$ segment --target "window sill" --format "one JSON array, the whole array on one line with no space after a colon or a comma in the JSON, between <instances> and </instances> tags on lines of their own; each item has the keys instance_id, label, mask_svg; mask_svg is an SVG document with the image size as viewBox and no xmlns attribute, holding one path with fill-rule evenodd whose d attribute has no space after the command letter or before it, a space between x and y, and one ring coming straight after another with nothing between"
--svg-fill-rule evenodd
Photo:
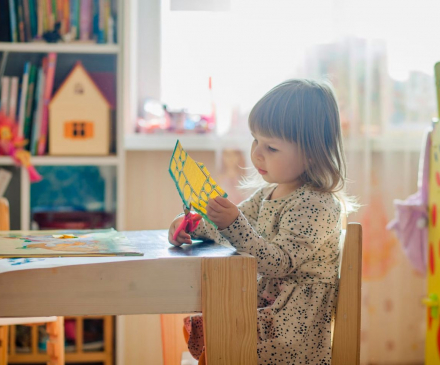
<instances>
[{"instance_id":1,"label":"window sill","mask_svg":"<svg viewBox=\"0 0 440 365\"><path fill-rule=\"evenodd\" d=\"M186 151L215 151L227 148L236 149L240 149L246 151L250 149L252 138L250 135L246 137L234 136L226 136L220 137L213 134L202 134L198 135L182 134L130 134L125 136L125 151L173 151L177 140L179 140ZM368 136L348 137L344 138L344 145L346 152L364 151L377 152L420 152L423 137L423 133L415 132L409 133L391 133L378 136Z\"/></svg>"},{"instance_id":2,"label":"window sill","mask_svg":"<svg viewBox=\"0 0 440 365\"><path fill-rule=\"evenodd\" d=\"M229 136L225 137L220 137L214 134L130 134L125 136L125 147L126 151L173 151L177 140L179 140L186 151L215 151L227 148L232 148L247 149L250 145L252 141L252 137L233 137Z\"/></svg>"}]
</instances>

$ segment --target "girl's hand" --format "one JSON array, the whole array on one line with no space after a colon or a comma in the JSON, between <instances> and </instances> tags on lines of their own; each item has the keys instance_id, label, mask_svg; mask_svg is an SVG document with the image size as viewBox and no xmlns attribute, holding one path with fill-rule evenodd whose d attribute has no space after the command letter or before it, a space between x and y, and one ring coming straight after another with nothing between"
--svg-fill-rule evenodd
<instances>
[{"instance_id":1,"label":"girl's hand","mask_svg":"<svg viewBox=\"0 0 440 365\"><path fill-rule=\"evenodd\" d=\"M188 244L192 244L191 236L183 230L179 232L179 233L176 240L173 239L173 237L174 233L181 223L185 217L186 216L181 216L173 220L170 226L168 239L170 243L178 247L185 243Z\"/></svg>"},{"instance_id":2,"label":"girl's hand","mask_svg":"<svg viewBox=\"0 0 440 365\"><path fill-rule=\"evenodd\" d=\"M226 198L220 197L222 196L218 196L214 199L209 199L207 207L207 215L210 220L218 226L218 230L222 230L226 228L234 222L237 218L239 214L239 211L236 205L231 202Z\"/></svg>"}]
</instances>

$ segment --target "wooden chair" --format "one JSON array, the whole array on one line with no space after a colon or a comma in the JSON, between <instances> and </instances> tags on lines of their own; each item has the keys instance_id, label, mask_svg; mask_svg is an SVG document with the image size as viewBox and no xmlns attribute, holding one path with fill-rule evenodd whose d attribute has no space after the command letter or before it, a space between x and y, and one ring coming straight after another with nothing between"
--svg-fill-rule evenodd
<instances>
[{"instance_id":1,"label":"wooden chair","mask_svg":"<svg viewBox=\"0 0 440 365\"><path fill-rule=\"evenodd\" d=\"M335 318L332 342L332 365L360 365L360 332L361 310L361 284L362 262L362 226L358 223L349 223L345 232L344 244L342 249L340 271L339 291ZM181 364L190 365L197 364L197 360L194 360L186 351L182 355Z\"/></svg>"},{"instance_id":2,"label":"wooden chair","mask_svg":"<svg viewBox=\"0 0 440 365\"><path fill-rule=\"evenodd\" d=\"M33 326L46 323L46 328L49 338L47 345L47 350L49 357L48 365L65 365L64 354L64 321L62 317L25 318L0 318L0 365L8 365L8 337L9 335L8 326L20 324L23 325L31 325ZM10 223L9 204L6 198L0 198L0 230L10 230ZM33 342L33 347L36 347L36 338Z\"/></svg>"},{"instance_id":3,"label":"wooden chair","mask_svg":"<svg viewBox=\"0 0 440 365\"><path fill-rule=\"evenodd\" d=\"M332 365L360 365L360 336L361 314L361 284L362 262L362 228L360 224L356 223L349 223L347 227L342 253L342 257L340 269L339 291L334 326L332 348Z\"/></svg>"}]
</instances>

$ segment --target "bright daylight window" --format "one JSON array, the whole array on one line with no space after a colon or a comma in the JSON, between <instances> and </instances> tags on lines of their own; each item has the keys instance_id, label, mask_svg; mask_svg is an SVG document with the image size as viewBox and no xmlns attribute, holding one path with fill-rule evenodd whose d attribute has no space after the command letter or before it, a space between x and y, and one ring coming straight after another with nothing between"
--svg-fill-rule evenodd
<instances>
[{"instance_id":1,"label":"bright daylight window","mask_svg":"<svg viewBox=\"0 0 440 365\"><path fill-rule=\"evenodd\" d=\"M438 42L438 18L440 2L432 0L367 0L363 1L345 0L326 1L322 0L231 0L231 10L227 12L171 11L169 0L162 0L161 31L161 79L162 101L169 105L203 112L211 106L208 79L212 77L212 93L216 107L218 134L228 133L231 124L242 125L255 102L272 87L286 79L296 77L328 78L332 81L337 94L345 134L378 134L397 129L407 130L426 126L437 113L434 76L434 64L440 60L440 46Z\"/></svg>"}]
</instances>

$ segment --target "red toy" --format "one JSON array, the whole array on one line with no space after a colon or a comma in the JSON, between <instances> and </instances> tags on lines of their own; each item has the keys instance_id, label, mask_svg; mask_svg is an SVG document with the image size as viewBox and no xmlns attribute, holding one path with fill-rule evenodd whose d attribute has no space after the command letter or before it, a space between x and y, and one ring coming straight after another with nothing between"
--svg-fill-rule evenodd
<instances>
[{"instance_id":1,"label":"red toy","mask_svg":"<svg viewBox=\"0 0 440 365\"><path fill-rule=\"evenodd\" d=\"M29 151L22 149L29 142L22 137L19 137L17 132L18 126L15 122L0 111L0 155L7 155L11 156L15 163L18 165L24 166L28 171L31 182L37 182L42 180L41 176L31 164Z\"/></svg>"}]
</instances>

